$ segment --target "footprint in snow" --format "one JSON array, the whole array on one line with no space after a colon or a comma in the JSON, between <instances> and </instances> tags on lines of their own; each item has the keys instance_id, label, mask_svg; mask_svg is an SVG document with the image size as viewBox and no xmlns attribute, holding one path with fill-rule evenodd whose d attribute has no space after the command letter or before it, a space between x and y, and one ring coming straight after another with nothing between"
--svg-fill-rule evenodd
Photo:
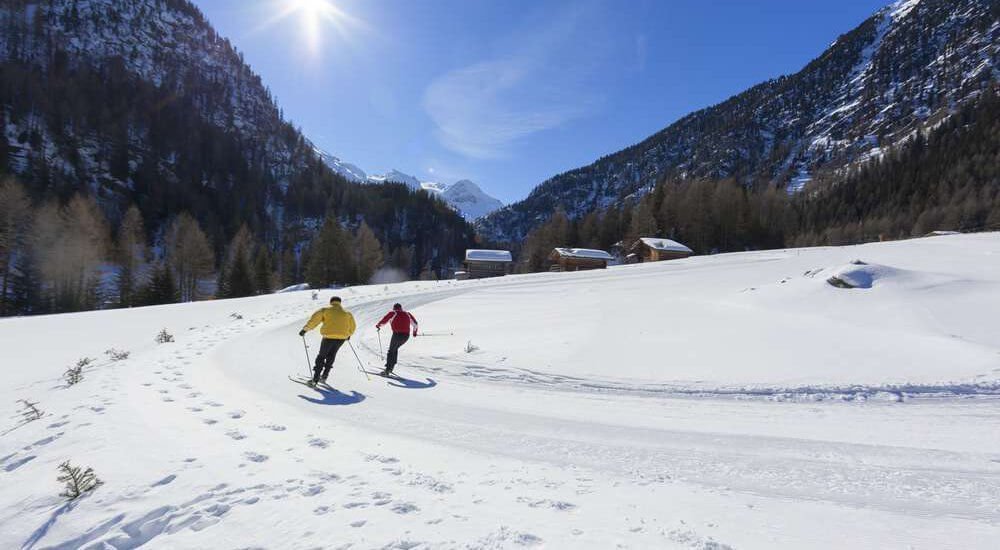
<instances>
[{"instance_id":1,"label":"footprint in snow","mask_svg":"<svg viewBox=\"0 0 1000 550\"><path fill-rule=\"evenodd\" d=\"M308 444L312 447L319 448L323 449L328 448L331 443L331 441L325 439L319 438L313 438L308 441Z\"/></svg>"},{"instance_id":2,"label":"footprint in snow","mask_svg":"<svg viewBox=\"0 0 1000 550\"><path fill-rule=\"evenodd\" d=\"M156 482L151 485L151 487L165 486L171 483L175 480L177 476L175 474L171 474Z\"/></svg>"},{"instance_id":3,"label":"footprint in snow","mask_svg":"<svg viewBox=\"0 0 1000 550\"><path fill-rule=\"evenodd\" d=\"M285 431L286 427L281 425L269 424L261 425L260 428L272 431L279 432Z\"/></svg>"},{"instance_id":4,"label":"footprint in snow","mask_svg":"<svg viewBox=\"0 0 1000 550\"><path fill-rule=\"evenodd\" d=\"M226 432L227 436L235 440L242 440L247 438L247 436L241 432L237 430L231 430Z\"/></svg>"},{"instance_id":5,"label":"footprint in snow","mask_svg":"<svg viewBox=\"0 0 1000 550\"><path fill-rule=\"evenodd\" d=\"M14 461L7 465L3 468L5 472L12 472L16 470L25 464L35 459L36 457L35 455L31 455Z\"/></svg>"},{"instance_id":6,"label":"footprint in snow","mask_svg":"<svg viewBox=\"0 0 1000 550\"><path fill-rule=\"evenodd\" d=\"M396 504L391 507L391 511L398 514L403 515L408 514L419 511L419 508L415 505L411 503L407 502L402 502Z\"/></svg>"},{"instance_id":7,"label":"footprint in snow","mask_svg":"<svg viewBox=\"0 0 1000 550\"><path fill-rule=\"evenodd\" d=\"M270 458L266 455L254 452L244 452L244 457L253 462L257 463L261 463L266 461Z\"/></svg>"},{"instance_id":8,"label":"footprint in snow","mask_svg":"<svg viewBox=\"0 0 1000 550\"><path fill-rule=\"evenodd\" d=\"M239 419L244 417L246 413L242 410L236 410L228 413L228 416L232 419Z\"/></svg>"},{"instance_id":9,"label":"footprint in snow","mask_svg":"<svg viewBox=\"0 0 1000 550\"><path fill-rule=\"evenodd\" d=\"M211 425L217 424L218 422L219 421L214 419L208 418L202 420L204 424Z\"/></svg>"},{"instance_id":10,"label":"footprint in snow","mask_svg":"<svg viewBox=\"0 0 1000 550\"><path fill-rule=\"evenodd\" d=\"M316 496L324 492L325 488L321 485L314 485L309 487L302 490L303 496L310 497Z\"/></svg>"}]
</instances>

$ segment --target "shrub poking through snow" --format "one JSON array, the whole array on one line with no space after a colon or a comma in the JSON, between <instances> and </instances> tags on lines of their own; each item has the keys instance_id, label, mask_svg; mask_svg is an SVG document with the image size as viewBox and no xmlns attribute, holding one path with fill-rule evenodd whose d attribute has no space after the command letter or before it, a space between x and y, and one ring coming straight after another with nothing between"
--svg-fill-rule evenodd
<instances>
[{"instance_id":1,"label":"shrub poking through snow","mask_svg":"<svg viewBox=\"0 0 1000 550\"><path fill-rule=\"evenodd\" d=\"M83 380L83 369L91 363L93 359L85 357L78 360L75 366L69 367L64 373L64 378L69 386L75 385Z\"/></svg>"},{"instance_id":2,"label":"shrub poking through snow","mask_svg":"<svg viewBox=\"0 0 1000 550\"><path fill-rule=\"evenodd\" d=\"M465 352L468 353L472 353L479 350L480 348L472 343L471 341L472 340L468 341L465 348Z\"/></svg>"},{"instance_id":3,"label":"shrub poking through snow","mask_svg":"<svg viewBox=\"0 0 1000 550\"><path fill-rule=\"evenodd\" d=\"M105 351L105 353L109 358L112 362L122 361L128 359L130 355L130 351L119 350L114 348L111 348Z\"/></svg>"},{"instance_id":4,"label":"shrub poking through snow","mask_svg":"<svg viewBox=\"0 0 1000 550\"><path fill-rule=\"evenodd\" d=\"M23 407L21 413L23 419L27 422L38 420L44 415L43 411L37 407L38 403L29 401L24 399L19 400Z\"/></svg>"},{"instance_id":5,"label":"shrub poking through snow","mask_svg":"<svg viewBox=\"0 0 1000 550\"><path fill-rule=\"evenodd\" d=\"M235 312L231 314L230 317L235 320L242 320L243 318L243 316L239 313Z\"/></svg>"},{"instance_id":6,"label":"shrub poking through snow","mask_svg":"<svg viewBox=\"0 0 1000 550\"><path fill-rule=\"evenodd\" d=\"M170 343L174 342L174 336L169 333L164 327L157 335L154 340L159 344Z\"/></svg>"},{"instance_id":7,"label":"shrub poking through snow","mask_svg":"<svg viewBox=\"0 0 1000 550\"><path fill-rule=\"evenodd\" d=\"M78 466L72 466L68 460L59 466L59 470L62 474L56 479L65 484L64 491L59 495L72 501L86 493L94 490L103 483L96 475L90 467L83 469Z\"/></svg>"}]
</instances>

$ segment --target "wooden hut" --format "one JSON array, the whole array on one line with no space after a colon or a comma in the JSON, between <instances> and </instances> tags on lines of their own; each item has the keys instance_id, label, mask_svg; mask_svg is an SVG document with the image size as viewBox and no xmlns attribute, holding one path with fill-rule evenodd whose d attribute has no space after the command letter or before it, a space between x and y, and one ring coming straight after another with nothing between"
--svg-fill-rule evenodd
<instances>
[{"instance_id":1,"label":"wooden hut","mask_svg":"<svg viewBox=\"0 0 1000 550\"><path fill-rule=\"evenodd\" d=\"M566 272L597 269L605 269L613 258L609 253L602 250L587 249L579 248L555 248L550 255L548 259L552 264L551 271L559 271Z\"/></svg>"},{"instance_id":2,"label":"wooden hut","mask_svg":"<svg viewBox=\"0 0 1000 550\"><path fill-rule=\"evenodd\" d=\"M689 257L693 252L689 247L670 239L644 237L637 240L629 250L642 262L652 262L684 258Z\"/></svg>"},{"instance_id":3,"label":"wooden hut","mask_svg":"<svg viewBox=\"0 0 1000 550\"><path fill-rule=\"evenodd\" d=\"M504 250L467 249L464 264L464 270L468 279L474 279L490 277L504 276L511 272L513 264L511 252Z\"/></svg>"}]
</instances>

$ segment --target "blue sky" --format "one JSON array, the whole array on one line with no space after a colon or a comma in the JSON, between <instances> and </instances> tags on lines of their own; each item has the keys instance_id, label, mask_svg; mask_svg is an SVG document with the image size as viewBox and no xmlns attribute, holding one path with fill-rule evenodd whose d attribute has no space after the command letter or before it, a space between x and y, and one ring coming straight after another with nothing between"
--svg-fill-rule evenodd
<instances>
[{"instance_id":1,"label":"blue sky","mask_svg":"<svg viewBox=\"0 0 1000 550\"><path fill-rule=\"evenodd\" d=\"M233 42L273 93L284 114L320 147L374 174L395 168L424 180L449 182L468 177L505 202L518 201L543 180L639 141L693 110L712 105L762 80L797 71L832 42L886 4L886 0L583 0L579 1L463 0L328 0L329 8L312 9L326 0L194 0L218 31Z\"/></svg>"}]
</instances>

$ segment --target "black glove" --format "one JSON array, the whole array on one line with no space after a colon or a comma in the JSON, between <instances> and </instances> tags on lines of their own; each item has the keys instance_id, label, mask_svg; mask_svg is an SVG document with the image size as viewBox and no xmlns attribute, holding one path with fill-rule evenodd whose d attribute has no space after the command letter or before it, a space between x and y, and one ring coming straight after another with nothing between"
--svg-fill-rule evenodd
<instances>
[{"instance_id":1,"label":"black glove","mask_svg":"<svg viewBox=\"0 0 1000 550\"><path fill-rule=\"evenodd\" d=\"M300 337L304 337L306 333L307 332L303 329L302 331L301 329L299 333Z\"/></svg>"}]
</instances>

